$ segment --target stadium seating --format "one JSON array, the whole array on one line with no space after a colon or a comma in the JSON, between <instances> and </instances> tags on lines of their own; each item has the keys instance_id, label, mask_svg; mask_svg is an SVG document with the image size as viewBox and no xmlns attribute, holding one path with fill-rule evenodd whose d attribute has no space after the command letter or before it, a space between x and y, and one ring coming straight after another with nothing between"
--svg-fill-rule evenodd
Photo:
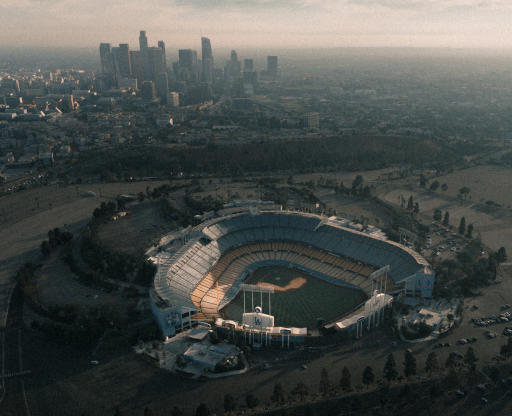
<instances>
[{"instance_id":1,"label":"stadium seating","mask_svg":"<svg viewBox=\"0 0 512 416\"><path fill-rule=\"evenodd\" d=\"M393 288L393 282L412 275L427 264L421 256L398 244L343 227L323 222L321 217L310 214L275 211L267 211L255 215L245 212L212 219L196 227L193 231L195 236L171 256L164 251L158 254L158 267L154 284L156 293L170 305L180 305L198 309L208 316L215 316L224 305L236 296L240 285L252 265L277 263L294 265L311 271L318 276L334 283L356 286L367 292L372 290L372 281L368 278L371 273L382 266L390 265L391 269L387 283L387 289Z\"/></svg>"}]
</instances>

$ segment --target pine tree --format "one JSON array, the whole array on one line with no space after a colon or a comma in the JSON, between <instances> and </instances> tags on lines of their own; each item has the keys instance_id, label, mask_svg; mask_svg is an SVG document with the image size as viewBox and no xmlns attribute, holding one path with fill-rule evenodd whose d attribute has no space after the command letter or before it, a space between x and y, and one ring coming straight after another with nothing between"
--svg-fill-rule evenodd
<instances>
[{"instance_id":1,"label":"pine tree","mask_svg":"<svg viewBox=\"0 0 512 416\"><path fill-rule=\"evenodd\" d=\"M447 210L444 215L443 222L443 226L447 227L449 224L449 213Z\"/></svg>"},{"instance_id":2,"label":"pine tree","mask_svg":"<svg viewBox=\"0 0 512 416\"><path fill-rule=\"evenodd\" d=\"M374 382L374 376L373 369L369 366L368 366L364 369L363 373L362 378L363 385L364 383L367 387Z\"/></svg>"},{"instance_id":3,"label":"pine tree","mask_svg":"<svg viewBox=\"0 0 512 416\"><path fill-rule=\"evenodd\" d=\"M234 411L236 407L236 403L235 399L230 393L224 395L224 409L226 413L228 413Z\"/></svg>"},{"instance_id":4,"label":"pine tree","mask_svg":"<svg viewBox=\"0 0 512 416\"><path fill-rule=\"evenodd\" d=\"M407 210L411 211L413 208L413 199L412 195L411 195L408 200L407 209Z\"/></svg>"},{"instance_id":5,"label":"pine tree","mask_svg":"<svg viewBox=\"0 0 512 416\"><path fill-rule=\"evenodd\" d=\"M252 394L250 393L246 395L245 400L248 408L253 408L259 405L259 399L255 396Z\"/></svg>"},{"instance_id":6,"label":"pine tree","mask_svg":"<svg viewBox=\"0 0 512 416\"><path fill-rule=\"evenodd\" d=\"M274 390L271 399L274 403L278 405L282 404L285 400L285 397L283 388L281 384L282 383L276 383L274 387Z\"/></svg>"},{"instance_id":7,"label":"pine tree","mask_svg":"<svg viewBox=\"0 0 512 416\"><path fill-rule=\"evenodd\" d=\"M510 358L508 357L512 356L512 337L509 337L507 343L507 344L502 345L500 349L500 354L506 358Z\"/></svg>"},{"instance_id":8,"label":"pine tree","mask_svg":"<svg viewBox=\"0 0 512 416\"><path fill-rule=\"evenodd\" d=\"M467 228L467 232L466 235L468 238L472 238L472 236L474 228L473 224L469 224Z\"/></svg>"},{"instance_id":9,"label":"pine tree","mask_svg":"<svg viewBox=\"0 0 512 416\"><path fill-rule=\"evenodd\" d=\"M201 403L196 410L195 416L210 416L211 414L211 413L209 409L205 403Z\"/></svg>"},{"instance_id":10,"label":"pine tree","mask_svg":"<svg viewBox=\"0 0 512 416\"><path fill-rule=\"evenodd\" d=\"M436 221L440 222L442 219L442 211L438 209L436 209L434 210L433 219Z\"/></svg>"},{"instance_id":11,"label":"pine tree","mask_svg":"<svg viewBox=\"0 0 512 416\"><path fill-rule=\"evenodd\" d=\"M387 358L384 369L383 374L384 372L384 378L389 382L396 379L398 375L398 372L396 368L396 362L392 353L390 353Z\"/></svg>"},{"instance_id":12,"label":"pine tree","mask_svg":"<svg viewBox=\"0 0 512 416\"><path fill-rule=\"evenodd\" d=\"M475 371L476 367L476 363L477 359L474 352L473 347L469 346L464 357L464 362L468 367L471 371Z\"/></svg>"},{"instance_id":13,"label":"pine tree","mask_svg":"<svg viewBox=\"0 0 512 416\"><path fill-rule=\"evenodd\" d=\"M504 248L503 246L499 248L496 254L496 259L498 263L502 263L506 261L507 260L507 256L505 246Z\"/></svg>"},{"instance_id":14,"label":"pine tree","mask_svg":"<svg viewBox=\"0 0 512 416\"><path fill-rule=\"evenodd\" d=\"M439 364L437 356L438 355L434 352L430 352L427 357L425 365L425 372L427 372L431 376L432 372L437 371L439 368Z\"/></svg>"},{"instance_id":15,"label":"pine tree","mask_svg":"<svg viewBox=\"0 0 512 416\"><path fill-rule=\"evenodd\" d=\"M450 353L445 363L445 367L448 368L454 368L456 365L457 364L455 355L452 353Z\"/></svg>"},{"instance_id":16,"label":"pine tree","mask_svg":"<svg viewBox=\"0 0 512 416\"><path fill-rule=\"evenodd\" d=\"M466 230L466 221L464 215L460 220L459 227L458 232L459 230L459 234L464 235L464 234Z\"/></svg>"},{"instance_id":17,"label":"pine tree","mask_svg":"<svg viewBox=\"0 0 512 416\"><path fill-rule=\"evenodd\" d=\"M452 388L458 386L459 382L458 375L454 367L451 367L449 370L448 374L445 379L447 386Z\"/></svg>"},{"instance_id":18,"label":"pine tree","mask_svg":"<svg viewBox=\"0 0 512 416\"><path fill-rule=\"evenodd\" d=\"M405 353L404 360L404 376L409 377L416 374L416 360L411 351L407 350Z\"/></svg>"},{"instance_id":19,"label":"pine tree","mask_svg":"<svg viewBox=\"0 0 512 416\"><path fill-rule=\"evenodd\" d=\"M302 382L299 382L296 386L292 391L292 395L299 397L299 398L302 402L304 399L308 394L308 389L306 385Z\"/></svg>"},{"instance_id":20,"label":"pine tree","mask_svg":"<svg viewBox=\"0 0 512 416\"><path fill-rule=\"evenodd\" d=\"M324 368L322 368L320 382L320 393L324 395L328 394L330 388L330 384L327 370Z\"/></svg>"},{"instance_id":21,"label":"pine tree","mask_svg":"<svg viewBox=\"0 0 512 416\"><path fill-rule=\"evenodd\" d=\"M342 376L340 380L340 387L341 387L343 391L347 392L352 390L351 383L351 375L349 369L345 366L344 365L342 372Z\"/></svg>"},{"instance_id":22,"label":"pine tree","mask_svg":"<svg viewBox=\"0 0 512 416\"><path fill-rule=\"evenodd\" d=\"M174 406L171 412L171 416L183 416L183 411L181 409L176 406Z\"/></svg>"}]
</instances>

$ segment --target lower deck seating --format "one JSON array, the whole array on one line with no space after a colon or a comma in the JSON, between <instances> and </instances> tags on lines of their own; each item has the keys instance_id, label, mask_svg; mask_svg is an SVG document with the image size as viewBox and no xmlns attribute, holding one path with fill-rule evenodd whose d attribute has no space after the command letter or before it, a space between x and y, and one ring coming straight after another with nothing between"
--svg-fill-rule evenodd
<instances>
[{"instance_id":1,"label":"lower deck seating","mask_svg":"<svg viewBox=\"0 0 512 416\"><path fill-rule=\"evenodd\" d=\"M310 247L296 243L282 242L261 242L246 245L234 249L225 254L193 291L191 297L194 304L208 316L217 316L223 300L235 283L237 279L247 266L257 262L272 261L277 260L291 263L323 274L351 285L359 287L370 295L373 286L369 276L375 269L369 266ZM392 280L388 278L387 287L392 288Z\"/></svg>"}]
</instances>

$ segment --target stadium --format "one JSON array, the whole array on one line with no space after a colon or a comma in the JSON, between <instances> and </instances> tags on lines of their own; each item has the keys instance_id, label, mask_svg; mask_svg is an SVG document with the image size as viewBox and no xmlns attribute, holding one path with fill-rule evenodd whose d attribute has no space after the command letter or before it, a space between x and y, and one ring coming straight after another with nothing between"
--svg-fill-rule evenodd
<instances>
[{"instance_id":1,"label":"stadium","mask_svg":"<svg viewBox=\"0 0 512 416\"><path fill-rule=\"evenodd\" d=\"M201 224L164 236L158 246L147 252L157 268L150 299L153 314L164 335L169 337L200 322L210 322L220 328L239 331L251 340L257 339L264 344L276 342L298 343L309 337L320 336L324 328L350 332L357 337L381 322L384 311L396 296L432 298L434 275L427 261L419 254L405 246L389 240L380 230L372 226L363 226L338 217L283 210L274 204L259 202L233 204L216 213L205 214Z\"/></svg>"}]
</instances>

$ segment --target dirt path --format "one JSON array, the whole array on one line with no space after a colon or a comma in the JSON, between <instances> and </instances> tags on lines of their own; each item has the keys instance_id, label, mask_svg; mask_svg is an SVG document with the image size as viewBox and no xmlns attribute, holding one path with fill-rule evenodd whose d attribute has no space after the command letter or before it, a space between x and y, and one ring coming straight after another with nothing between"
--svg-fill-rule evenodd
<instances>
[{"instance_id":1,"label":"dirt path","mask_svg":"<svg viewBox=\"0 0 512 416\"><path fill-rule=\"evenodd\" d=\"M305 285L307 281L305 278L301 277L296 277L291 280L286 286L280 286L270 283L261 281L257 283L257 285L262 286L269 287L273 288L275 292L284 292L292 290L298 289Z\"/></svg>"}]
</instances>

